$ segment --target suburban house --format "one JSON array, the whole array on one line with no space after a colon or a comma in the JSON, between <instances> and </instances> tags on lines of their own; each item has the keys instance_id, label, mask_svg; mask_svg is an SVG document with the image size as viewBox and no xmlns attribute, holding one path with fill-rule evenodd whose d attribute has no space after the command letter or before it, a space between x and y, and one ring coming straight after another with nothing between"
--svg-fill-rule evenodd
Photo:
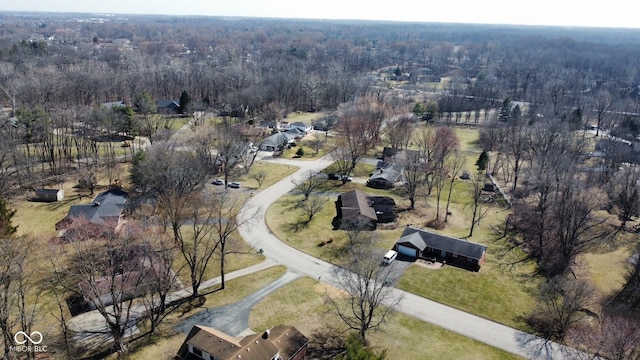
<instances>
[{"instance_id":1,"label":"suburban house","mask_svg":"<svg viewBox=\"0 0 640 360\"><path fill-rule=\"evenodd\" d=\"M36 194L35 201L50 202L60 201L64 199L64 190L60 189L50 189L42 188L36 190Z\"/></svg>"},{"instance_id":2,"label":"suburban house","mask_svg":"<svg viewBox=\"0 0 640 360\"><path fill-rule=\"evenodd\" d=\"M196 324L191 330L177 353L176 359L185 360L291 360L300 360L304 358L307 352L308 344L308 338L298 331L294 326L276 326L260 334L254 334L243 337L234 337L213 328Z\"/></svg>"},{"instance_id":3,"label":"suburban house","mask_svg":"<svg viewBox=\"0 0 640 360\"><path fill-rule=\"evenodd\" d=\"M264 151L280 151L284 149L289 143L293 142L293 138L282 132L278 132L264 139L260 144L259 150Z\"/></svg>"},{"instance_id":4,"label":"suburban house","mask_svg":"<svg viewBox=\"0 0 640 360\"><path fill-rule=\"evenodd\" d=\"M56 230L62 230L66 229L73 223L74 219L82 218L86 219L89 223L104 227L105 226L115 228L120 222L123 211L125 209L128 198L127 193L118 188L113 188L97 195L90 204L72 205L64 219L56 223Z\"/></svg>"},{"instance_id":5,"label":"suburban house","mask_svg":"<svg viewBox=\"0 0 640 360\"><path fill-rule=\"evenodd\" d=\"M376 155L377 158L383 160L387 160L387 161L396 154L397 150L391 147L384 147L383 150L383 152Z\"/></svg>"},{"instance_id":6,"label":"suburban house","mask_svg":"<svg viewBox=\"0 0 640 360\"><path fill-rule=\"evenodd\" d=\"M120 248L109 250L107 256L109 265L107 269L108 273L91 281L82 281L77 284L83 299L72 305L74 315L80 312L96 309L98 305L102 307L112 305L114 294L118 296L120 301L126 301L143 295L158 285L159 281L165 281L177 278L176 274L171 270L154 249L149 245L136 244ZM173 285L174 290L180 287L177 280Z\"/></svg>"},{"instance_id":7,"label":"suburban house","mask_svg":"<svg viewBox=\"0 0 640 360\"><path fill-rule=\"evenodd\" d=\"M478 271L485 260L486 252L487 247L479 244L422 230L407 225L400 238L396 242L394 248L398 253L409 257L413 259L437 259L452 265L471 270Z\"/></svg>"},{"instance_id":8,"label":"suburban house","mask_svg":"<svg viewBox=\"0 0 640 360\"><path fill-rule=\"evenodd\" d=\"M107 110L111 110L115 107L126 107L126 104L123 102L125 101L114 101L116 102L111 102L101 103L101 107L105 108Z\"/></svg>"},{"instance_id":9,"label":"suburban house","mask_svg":"<svg viewBox=\"0 0 640 360\"><path fill-rule=\"evenodd\" d=\"M157 106L157 111L162 113L169 114L173 114L180 113L180 105L178 100L157 100L156 104Z\"/></svg>"},{"instance_id":10,"label":"suburban house","mask_svg":"<svg viewBox=\"0 0 640 360\"><path fill-rule=\"evenodd\" d=\"M407 150L407 149L398 151L389 147L385 147L379 157L381 160L376 164L376 168L367 181L367 186L380 189L392 189L396 184L404 181L404 166L408 164L412 164L416 162L426 163L426 160L420 158L420 152L413 150Z\"/></svg>"},{"instance_id":11,"label":"suburban house","mask_svg":"<svg viewBox=\"0 0 640 360\"><path fill-rule=\"evenodd\" d=\"M300 122L289 123L289 129L295 129L299 130L306 135L307 134L313 130L313 126L309 125L304 124L306 123Z\"/></svg>"},{"instance_id":12,"label":"suburban house","mask_svg":"<svg viewBox=\"0 0 640 360\"><path fill-rule=\"evenodd\" d=\"M293 127L289 129L284 131L283 133L290 137L291 137L295 140L298 140L302 138L306 135L306 132L303 131L296 127Z\"/></svg>"},{"instance_id":13,"label":"suburban house","mask_svg":"<svg viewBox=\"0 0 640 360\"><path fill-rule=\"evenodd\" d=\"M640 163L640 156L637 155L640 151L640 143L618 138L601 140L595 145L595 150L603 153L607 156L614 157L621 162L625 162L633 164L637 164Z\"/></svg>"},{"instance_id":14,"label":"suburban house","mask_svg":"<svg viewBox=\"0 0 640 360\"><path fill-rule=\"evenodd\" d=\"M383 167L376 168L367 181L366 186L379 189L390 189L394 187L396 183L403 181L403 175L404 169L402 166L384 161L379 161L378 165Z\"/></svg>"},{"instance_id":15,"label":"suburban house","mask_svg":"<svg viewBox=\"0 0 640 360\"><path fill-rule=\"evenodd\" d=\"M355 189L344 193L338 196L336 203L336 210L337 214L332 223L335 228L340 228L347 227L351 225L363 225L372 230L376 229L378 223L387 223L395 221L395 212L394 214L395 201L389 197L375 196L372 197L359 190Z\"/></svg>"}]
</instances>

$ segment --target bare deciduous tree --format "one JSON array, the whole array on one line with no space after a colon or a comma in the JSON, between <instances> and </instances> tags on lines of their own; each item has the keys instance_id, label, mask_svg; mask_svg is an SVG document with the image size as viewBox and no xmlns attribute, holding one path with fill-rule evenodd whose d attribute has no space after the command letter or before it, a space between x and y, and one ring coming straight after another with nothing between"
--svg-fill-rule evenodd
<instances>
[{"instance_id":1,"label":"bare deciduous tree","mask_svg":"<svg viewBox=\"0 0 640 360\"><path fill-rule=\"evenodd\" d=\"M393 277L392 266L381 266L382 253L372 251L365 246L361 246L351 252L350 261L344 268L339 270L338 279L339 286L347 293L346 307L341 299L329 298L342 321L351 329L358 331L359 338L362 343L366 343L366 336L369 331L379 329L400 299L394 295L393 288L396 279Z\"/></svg>"},{"instance_id":2,"label":"bare deciduous tree","mask_svg":"<svg viewBox=\"0 0 640 360\"><path fill-rule=\"evenodd\" d=\"M221 289L225 289L225 272L226 256L236 251L234 246L237 239L235 234L239 227L251 222L255 217L259 210L259 208L249 214L245 208L247 198L225 191L214 194L208 204L212 215L210 223L216 236L216 245L220 260Z\"/></svg>"},{"instance_id":3,"label":"bare deciduous tree","mask_svg":"<svg viewBox=\"0 0 640 360\"><path fill-rule=\"evenodd\" d=\"M14 336L17 330L30 334L35 317L38 303L39 293L34 292L36 287L31 278L32 270L28 270L28 255L30 251L27 238L18 238L11 234L3 234L0 229L0 329L3 339L4 350L3 359L13 358L10 355L11 347L17 345L14 341Z\"/></svg>"},{"instance_id":4,"label":"bare deciduous tree","mask_svg":"<svg viewBox=\"0 0 640 360\"><path fill-rule=\"evenodd\" d=\"M539 336L547 340L560 341L564 340L569 330L586 316L585 311L590 304L593 291L585 282L574 279L568 279L561 276L550 279L547 283L543 284L540 293L542 298L538 307L529 317L527 321L535 330Z\"/></svg>"},{"instance_id":5,"label":"bare deciduous tree","mask_svg":"<svg viewBox=\"0 0 640 360\"><path fill-rule=\"evenodd\" d=\"M568 336L577 341L589 351L585 355L584 359L591 359L595 360L604 358L612 360L640 360L640 328L637 320L630 316L626 316L621 314L606 315L593 327L584 327L571 329Z\"/></svg>"},{"instance_id":6,"label":"bare deciduous tree","mask_svg":"<svg viewBox=\"0 0 640 360\"><path fill-rule=\"evenodd\" d=\"M267 173L263 170L261 170L254 173L250 174L250 177L255 180L258 184L258 188L260 188L265 180L267 176Z\"/></svg>"},{"instance_id":7,"label":"bare deciduous tree","mask_svg":"<svg viewBox=\"0 0 640 360\"><path fill-rule=\"evenodd\" d=\"M66 238L70 243L66 254L60 253L52 259L53 267L53 275L57 284L78 299L83 299L88 308L96 310L104 321L104 326L90 329L78 327L71 328L72 331L82 333L86 332L107 335L120 357L126 355L131 337L132 324L140 320L141 314L134 308L135 298L144 294L145 288L151 285L152 279L150 268L144 265L144 258L148 256L146 248L139 246L130 236L119 236L112 233L106 238L96 238L85 221L77 218L72 225L74 232Z\"/></svg>"},{"instance_id":8,"label":"bare deciduous tree","mask_svg":"<svg viewBox=\"0 0 640 360\"><path fill-rule=\"evenodd\" d=\"M479 224L481 220L487 216L494 203L492 197L483 194L485 174L481 171L478 171L475 175L471 176L472 187L471 192L472 201L471 206L472 207L471 214L471 223L468 237L472 237L475 227Z\"/></svg>"},{"instance_id":9,"label":"bare deciduous tree","mask_svg":"<svg viewBox=\"0 0 640 360\"><path fill-rule=\"evenodd\" d=\"M310 172L307 177L305 177L303 181L297 181L294 179L291 180L295 186L295 189L303 194L304 198L303 201L306 201L313 192L319 189L326 183L326 179L320 176L313 172Z\"/></svg>"},{"instance_id":10,"label":"bare deciduous tree","mask_svg":"<svg viewBox=\"0 0 640 360\"><path fill-rule=\"evenodd\" d=\"M408 116L401 116L394 120L387 122L385 129L389 142L391 146L394 150L399 150L403 149L407 147L411 139L413 133L414 127L414 122L412 118Z\"/></svg>"},{"instance_id":11,"label":"bare deciduous tree","mask_svg":"<svg viewBox=\"0 0 640 360\"><path fill-rule=\"evenodd\" d=\"M324 206L324 202L320 196L315 195L310 197L301 205L299 207L304 217L302 222L304 225L308 225L318 213L322 210Z\"/></svg>"}]
</instances>

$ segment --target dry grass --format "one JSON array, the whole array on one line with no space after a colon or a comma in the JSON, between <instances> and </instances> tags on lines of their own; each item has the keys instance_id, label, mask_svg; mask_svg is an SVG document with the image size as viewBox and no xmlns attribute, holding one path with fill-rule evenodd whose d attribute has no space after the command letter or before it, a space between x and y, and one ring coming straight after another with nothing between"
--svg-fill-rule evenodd
<instances>
[{"instance_id":1,"label":"dry grass","mask_svg":"<svg viewBox=\"0 0 640 360\"><path fill-rule=\"evenodd\" d=\"M244 171L234 173L233 179L241 182L244 188L258 189L258 184L256 180L251 177L252 174L256 174L262 171L264 172L266 176L260 188L261 189L267 188L285 177L295 173L298 169L297 167L289 165L270 163L258 161L254 163L247 175Z\"/></svg>"},{"instance_id":2,"label":"dry grass","mask_svg":"<svg viewBox=\"0 0 640 360\"><path fill-rule=\"evenodd\" d=\"M631 252L625 248L621 248L607 253L597 253L599 254L590 253L582 255L580 259L584 263L594 285L597 291L600 296L611 296L617 291L621 289L625 282L625 275L627 271L628 262L627 259L631 256Z\"/></svg>"},{"instance_id":3,"label":"dry grass","mask_svg":"<svg viewBox=\"0 0 640 360\"><path fill-rule=\"evenodd\" d=\"M401 359L517 359L518 357L504 352L465 337L399 313L393 313L383 327L382 331L370 333L369 339L376 349L389 349L387 360ZM328 296L340 295L340 291L332 287L309 278L302 278L282 287L265 298L253 308L250 318L250 327L258 332L279 324L291 324L308 336L330 329L336 329L347 332L332 307L326 300ZM400 348L403 351L393 351Z\"/></svg>"},{"instance_id":4,"label":"dry grass","mask_svg":"<svg viewBox=\"0 0 640 360\"><path fill-rule=\"evenodd\" d=\"M522 319L535 305L535 289L537 282L527 277L533 270L529 265L514 267L510 266L516 259L504 240L495 232L502 229L509 210L496 203L489 210L486 216L474 230L474 236L468 240L489 246L487 262L478 274L447 266L439 272L412 265L402 280L399 287L411 292L520 329L528 329ZM342 250L347 244L346 232L332 229L331 220L336 215L334 202L338 193L354 189L361 189L367 193L394 197L399 208L408 208L409 202L403 196L402 188L387 190L370 189L356 182L344 184L335 181L334 187L328 186L329 193L321 213L305 228L300 229L292 226L296 218L293 206L301 198L289 195L274 204L267 212L267 221L273 232L293 246L312 255L334 263L340 263ZM471 199L472 184L467 180L456 179L447 221L439 232L451 236L463 238L469 235L472 208ZM419 227L424 227L436 218L436 194L429 196L421 196L416 200L416 210L399 212L397 220L397 228L388 230L375 230L378 237L377 248L390 249L399 237L405 225L410 224ZM471 128L456 128L462 150L473 154L480 152L477 148L478 130ZM440 220L444 220L448 183L444 190L440 205ZM468 157L468 165L474 165L476 157ZM331 237L333 242L320 246ZM281 217L282 213L290 213L288 217ZM369 168L363 168L361 172L368 172Z\"/></svg>"},{"instance_id":5,"label":"dry grass","mask_svg":"<svg viewBox=\"0 0 640 360\"><path fill-rule=\"evenodd\" d=\"M177 313L173 313L161 326L160 332L156 335L144 340L135 346L130 355L131 360L144 360L148 359L161 360L171 360L177 352L180 346L185 339L186 335L175 331L174 328L178 323L185 320L188 316L179 318ZM207 296L206 308L210 308L222 306L236 302L258 290L265 285L281 277L286 271L285 266L275 266L265 270L228 281L227 285L225 290L216 292ZM196 312L188 314L193 316Z\"/></svg>"},{"instance_id":6,"label":"dry grass","mask_svg":"<svg viewBox=\"0 0 640 360\"><path fill-rule=\"evenodd\" d=\"M295 122L302 122L306 124L310 124L314 121L325 115L325 113L321 112L293 112L288 114L284 120L290 123Z\"/></svg>"}]
</instances>

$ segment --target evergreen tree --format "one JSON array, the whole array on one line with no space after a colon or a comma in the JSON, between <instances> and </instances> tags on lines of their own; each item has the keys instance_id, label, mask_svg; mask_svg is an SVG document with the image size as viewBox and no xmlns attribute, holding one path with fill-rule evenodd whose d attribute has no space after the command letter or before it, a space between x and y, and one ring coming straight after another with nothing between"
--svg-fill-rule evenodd
<instances>
[{"instance_id":1,"label":"evergreen tree","mask_svg":"<svg viewBox=\"0 0 640 360\"><path fill-rule=\"evenodd\" d=\"M12 219L16 212L16 210L12 210L8 208L8 203L4 198L0 197L0 237L6 237L13 236L17 231L17 226L13 226Z\"/></svg>"},{"instance_id":2,"label":"evergreen tree","mask_svg":"<svg viewBox=\"0 0 640 360\"><path fill-rule=\"evenodd\" d=\"M351 333L347 339L345 345L345 353L337 357L338 360L385 360L387 353L386 349L382 351L378 353L362 344L356 333Z\"/></svg>"},{"instance_id":3,"label":"evergreen tree","mask_svg":"<svg viewBox=\"0 0 640 360\"><path fill-rule=\"evenodd\" d=\"M185 115L187 115L190 113L190 109L191 99L189 95L186 91L183 91L180 98L179 104L181 113Z\"/></svg>"},{"instance_id":4,"label":"evergreen tree","mask_svg":"<svg viewBox=\"0 0 640 360\"><path fill-rule=\"evenodd\" d=\"M501 121L505 122L511 119L512 113L511 114L512 103L511 99L508 97L504 99L501 107L498 114L498 119Z\"/></svg>"},{"instance_id":5,"label":"evergreen tree","mask_svg":"<svg viewBox=\"0 0 640 360\"><path fill-rule=\"evenodd\" d=\"M483 150L475 164L478 168L479 171L485 171L489 163L489 155L487 151Z\"/></svg>"}]
</instances>

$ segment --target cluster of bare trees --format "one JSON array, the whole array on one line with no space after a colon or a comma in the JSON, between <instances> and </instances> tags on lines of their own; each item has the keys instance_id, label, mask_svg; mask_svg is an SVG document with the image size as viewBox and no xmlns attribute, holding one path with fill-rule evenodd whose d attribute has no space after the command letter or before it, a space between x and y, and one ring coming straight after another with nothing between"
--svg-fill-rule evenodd
<instances>
[{"instance_id":1,"label":"cluster of bare trees","mask_svg":"<svg viewBox=\"0 0 640 360\"><path fill-rule=\"evenodd\" d=\"M337 148L332 154L335 161L336 172L342 176L343 182L347 182L346 178L353 171L360 160L372 149L379 143L383 125L389 113L389 109L385 102L375 98L371 94L351 102L343 104L339 111L339 119L336 130L339 134L339 142Z\"/></svg>"},{"instance_id":2,"label":"cluster of bare trees","mask_svg":"<svg viewBox=\"0 0 640 360\"><path fill-rule=\"evenodd\" d=\"M9 208L9 204L0 196L0 331L2 336L3 354L3 359L13 359L17 353L11 349L19 345L15 339L15 335L19 330L30 335L32 331L37 309L36 303L41 292L36 283L33 275L36 267L27 263L28 256L32 248L28 244L27 239L17 235L17 227L13 226L12 221L15 211Z\"/></svg>"},{"instance_id":3,"label":"cluster of bare trees","mask_svg":"<svg viewBox=\"0 0 640 360\"><path fill-rule=\"evenodd\" d=\"M612 246L620 232L626 230L626 224L638 215L637 164L617 162L615 170L609 164L619 157L615 146L609 146L603 158L589 156L587 137L569 121L557 118L531 121L532 117L527 113L515 117L513 113L501 120L482 129L481 144L492 151L492 158L487 170L507 183L513 198L513 211L508 220L508 234L526 260L534 260L538 271L545 279L540 289L540 305L527 319L540 336L558 341L592 339L613 324L637 323L637 296L630 295L638 288L634 274L637 266L631 265L628 280L619 293L611 299L596 299L588 284L578 275L579 265L577 261L579 256L604 246ZM637 358L637 353L632 348L637 341L638 333L633 330L627 332L628 342L619 342L615 347L596 341L589 341L584 345L614 358ZM582 321L590 316L593 321Z\"/></svg>"},{"instance_id":4,"label":"cluster of bare trees","mask_svg":"<svg viewBox=\"0 0 640 360\"><path fill-rule=\"evenodd\" d=\"M65 238L66 244L51 257L53 291L59 303L59 312L54 315L60 324L61 342L71 358L86 350L73 347L79 344L94 344L99 349L104 349L104 344L113 344L106 352L114 351L125 356L131 343L156 331L163 320L186 302L203 301L202 282L213 273L220 274L222 279L219 288L207 290L205 294L225 288L226 265L229 254L245 252L238 242L236 230L244 223L253 219L252 213L245 216L243 208L247 198L224 189L219 191L206 190L203 184L210 171L197 153L177 146L171 142L157 141L144 151L138 152L131 169L132 182L140 189L139 197L133 200L126 225L119 231L96 234L84 219L75 219ZM14 307L9 312L32 303L25 301L28 276L23 263L29 257L15 251L28 251L28 247L18 246L7 241L7 249L1 253L13 259L3 257L2 266L7 266L5 275L13 273L21 277L5 277L7 303ZM71 313L95 310L104 321L104 326L86 325L80 320L71 321L66 305L71 305ZM180 279L185 280L191 291L188 297L177 297L171 294L183 286ZM32 321L29 317L34 308L20 311L24 328L28 330ZM19 319L7 317L3 334L9 334ZM211 271L215 263L219 271Z\"/></svg>"}]
</instances>

